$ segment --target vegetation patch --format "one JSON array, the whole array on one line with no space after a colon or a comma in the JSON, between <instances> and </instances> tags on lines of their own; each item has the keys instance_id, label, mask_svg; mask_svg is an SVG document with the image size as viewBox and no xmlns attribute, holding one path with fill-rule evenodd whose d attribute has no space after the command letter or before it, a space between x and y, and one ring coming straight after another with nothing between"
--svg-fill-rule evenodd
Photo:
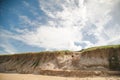
<instances>
[{"instance_id":1,"label":"vegetation patch","mask_svg":"<svg viewBox=\"0 0 120 80\"><path fill-rule=\"evenodd\" d=\"M112 48L117 49L115 48L120 48L120 45L107 45L105 46L101 46L93 47L85 49L83 49L79 52L86 52L95 50L100 49L108 49Z\"/></svg>"}]
</instances>

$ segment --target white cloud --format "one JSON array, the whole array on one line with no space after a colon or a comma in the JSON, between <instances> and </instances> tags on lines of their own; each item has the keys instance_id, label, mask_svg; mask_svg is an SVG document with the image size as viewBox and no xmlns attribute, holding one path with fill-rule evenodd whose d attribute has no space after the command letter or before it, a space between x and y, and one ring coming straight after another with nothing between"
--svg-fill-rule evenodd
<instances>
[{"instance_id":1,"label":"white cloud","mask_svg":"<svg viewBox=\"0 0 120 80\"><path fill-rule=\"evenodd\" d=\"M9 39L12 37L9 35L12 35L12 33L6 30L2 30L1 28L0 37L0 48L2 48L4 50L0 52L4 53L2 52L6 53L13 54L17 52L16 49L12 46L13 45L9 43Z\"/></svg>"},{"instance_id":2,"label":"white cloud","mask_svg":"<svg viewBox=\"0 0 120 80\"><path fill-rule=\"evenodd\" d=\"M38 12L34 11L37 10L36 7L35 7L31 5L26 1L23 1L23 4L27 7L28 7L30 12L35 16L38 16L39 15Z\"/></svg>"},{"instance_id":3,"label":"white cloud","mask_svg":"<svg viewBox=\"0 0 120 80\"><path fill-rule=\"evenodd\" d=\"M26 16L20 16L24 23L25 26L25 24L35 27L33 26L37 26L34 31L25 30L21 30L17 29L18 32L23 34L17 34L13 37L12 38L22 41L27 44L30 45L39 47L43 47L47 49L47 50L51 50L55 49L57 50L64 49L75 50L79 50L83 47L81 45L77 45L74 43L82 43L86 44L85 48L86 47L101 45L110 44L115 41L118 40L117 42L119 43L119 37L117 40L117 36L119 36L120 29L119 24L114 25L107 27L106 26L108 23L109 25L111 20L112 22L113 17L114 16L110 14L113 10L115 6L119 0L76 0L49 0L47 1L43 0L39 0L40 4L40 9L42 9L47 16L51 18L49 19L48 20L48 24L41 25L41 24L42 23L37 20L32 21ZM114 30L113 28L112 26L114 26ZM83 34L86 33L85 35Z\"/></svg>"},{"instance_id":4,"label":"white cloud","mask_svg":"<svg viewBox=\"0 0 120 80\"><path fill-rule=\"evenodd\" d=\"M4 41L3 44L2 42L0 46L3 50L2 54L3 52L6 53L12 54L16 53L16 51L12 45L10 44L8 43L10 42Z\"/></svg>"},{"instance_id":5,"label":"white cloud","mask_svg":"<svg viewBox=\"0 0 120 80\"><path fill-rule=\"evenodd\" d=\"M33 27L37 27L41 24L37 21L39 20L31 20L29 17L25 16L19 16L20 21L21 19L21 24L26 27L30 26Z\"/></svg>"},{"instance_id":6,"label":"white cloud","mask_svg":"<svg viewBox=\"0 0 120 80\"><path fill-rule=\"evenodd\" d=\"M80 36L79 32L77 31L78 30L71 27L60 27L42 26L38 28L37 29L35 32L30 32L23 35L15 36L14 39L22 40L24 42L30 45L35 45L35 46L47 48L48 50L53 49L69 49L73 50L77 49L77 50L82 48L80 46L76 47L78 46L75 46L74 42L78 40L79 40L79 36Z\"/></svg>"},{"instance_id":7,"label":"white cloud","mask_svg":"<svg viewBox=\"0 0 120 80\"><path fill-rule=\"evenodd\" d=\"M55 9L54 11L54 5L53 0L50 0L49 4L44 1L40 0L41 6L40 6L45 13L49 16L57 20L58 22L56 23L59 23L58 26L61 25L63 27L75 27L77 29L78 33L76 34L80 35L79 34L81 35L76 37L79 39L76 41L85 43L88 45L85 47L88 47L96 45L104 45L106 44L114 38L115 38L115 35L119 36L119 33L115 34L116 32L120 32L119 27L115 28L110 30L110 27L112 28L114 28L110 26L106 29L105 30L105 25L111 23L109 23L112 18L112 15L111 17L110 12L112 12L115 6L119 1L120 0L111 1L113 0L91 0L93 1L87 0L77 0L79 1L73 0L68 0L63 2L58 0L58 3L56 0L56 4L59 3L58 5L61 7L62 11ZM90 32L91 35L94 35L95 37L98 41L94 44L89 40L81 40L82 37L86 37L81 33L84 28L85 28L85 31L88 32L88 37ZM88 21L91 24L93 24L97 27L93 29L92 27L90 28L92 29L86 28L90 26L88 25L87 24ZM77 33L72 33L75 34ZM104 38L107 37L109 38ZM113 38L112 36L113 34ZM73 42L75 42L74 40ZM112 34L109 34L110 33Z\"/></svg>"}]
</instances>

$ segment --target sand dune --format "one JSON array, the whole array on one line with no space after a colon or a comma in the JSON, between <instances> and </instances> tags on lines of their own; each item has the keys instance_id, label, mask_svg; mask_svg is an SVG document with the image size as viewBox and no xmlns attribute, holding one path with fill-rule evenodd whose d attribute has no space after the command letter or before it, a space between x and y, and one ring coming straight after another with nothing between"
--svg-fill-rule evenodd
<instances>
[{"instance_id":1,"label":"sand dune","mask_svg":"<svg viewBox=\"0 0 120 80\"><path fill-rule=\"evenodd\" d=\"M120 77L88 77L82 78L68 77L63 77L49 76L38 75L26 74L12 74L6 73L8 74L4 73L0 73L0 80L120 80Z\"/></svg>"},{"instance_id":2,"label":"sand dune","mask_svg":"<svg viewBox=\"0 0 120 80\"><path fill-rule=\"evenodd\" d=\"M17 73L36 74L48 74L48 71L47 73L43 73L43 70L77 70L87 70L94 71L92 70L103 71L119 71L120 69L120 45L116 45L112 46L106 46L96 47L80 50L82 51L70 51L66 50L62 51L49 51L33 53L31 52L22 54L4 55L0 55L0 72ZM56 76L55 73L54 75ZM73 74L72 76L74 76Z\"/></svg>"},{"instance_id":3,"label":"sand dune","mask_svg":"<svg viewBox=\"0 0 120 80\"><path fill-rule=\"evenodd\" d=\"M17 54L11 55L0 55L0 80L120 80L120 77L112 77L115 76L120 76L120 45L116 45L114 46L106 46L96 47L80 50L82 51L50 51L34 53ZM21 73L22 74L17 74L17 73ZM43 75L47 75L48 76L43 76ZM60 77L61 76L63 77Z\"/></svg>"}]
</instances>

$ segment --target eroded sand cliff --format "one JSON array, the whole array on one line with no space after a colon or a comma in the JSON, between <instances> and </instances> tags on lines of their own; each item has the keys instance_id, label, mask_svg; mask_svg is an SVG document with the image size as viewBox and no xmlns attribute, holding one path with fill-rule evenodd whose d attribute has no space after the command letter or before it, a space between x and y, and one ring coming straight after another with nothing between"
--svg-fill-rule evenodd
<instances>
[{"instance_id":1,"label":"eroded sand cliff","mask_svg":"<svg viewBox=\"0 0 120 80\"><path fill-rule=\"evenodd\" d=\"M88 72L84 73L87 75L86 73L91 74L96 74L96 75L105 73L105 71L108 73L112 73L108 71L117 71L116 75L117 74L119 74L120 66L120 46L117 45L117 47L113 47L103 48L104 47L91 48L75 52L73 51L60 51L46 52L28 53L23 54L5 55L1 55L0 58L0 72L21 73L29 73L36 74L59 75L61 74L63 77L66 73L66 76L67 76L67 74L72 75L78 74L78 76L86 71ZM64 72L65 70L67 72ZM95 72L96 71L98 72Z\"/></svg>"}]
</instances>

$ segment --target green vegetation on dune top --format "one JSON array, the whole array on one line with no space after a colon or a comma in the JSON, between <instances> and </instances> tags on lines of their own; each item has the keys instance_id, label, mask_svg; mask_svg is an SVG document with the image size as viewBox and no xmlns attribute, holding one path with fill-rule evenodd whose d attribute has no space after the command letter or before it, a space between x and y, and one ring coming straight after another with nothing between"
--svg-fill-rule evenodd
<instances>
[{"instance_id":1,"label":"green vegetation on dune top","mask_svg":"<svg viewBox=\"0 0 120 80\"><path fill-rule=\"evenodd\" d=\"M111 45L101 46L93 47L81 50L80 52L85 52L95 50L99 49L103 49L116 48L120 48L120 44L118 45Z\"/></svg>"}]
</instances>

